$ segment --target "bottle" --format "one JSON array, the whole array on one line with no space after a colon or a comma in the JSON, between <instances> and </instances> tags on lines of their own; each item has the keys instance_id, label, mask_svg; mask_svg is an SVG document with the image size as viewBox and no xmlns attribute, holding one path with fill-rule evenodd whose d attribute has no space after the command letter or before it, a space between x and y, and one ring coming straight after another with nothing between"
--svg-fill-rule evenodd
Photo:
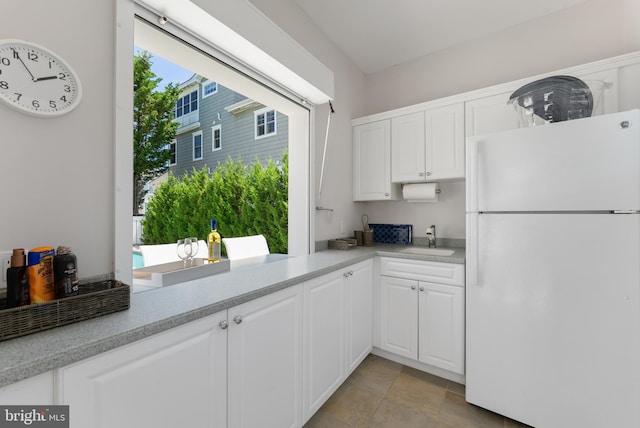
<instances>
[{"instance_id":1,"label":"bottle","mask_svg":"<svg viewBox=\"0 0 640 428\"><path fill-rule=\"evenodd\" d=\"M30 300L32 304L37 304L44 303L48 301L55 300L55 290L53 272L53 258L55 254L54 248L49 246L44 246L31 249L28 255L28 268L30 291Z\"/></svg>"},{"instance_id":2,"label":"bottle","mask_svg":"<svg viewBox=\"0 0 640 428\"><path fill-rule=\"evenodd\" d=\"M70 247L59 246L57 249L56 254L53 260L53 267L56 299L58 299L79 294L79 289L77 271L77 261L76 257L71 251Z\"/></svg>"},{"instance_id":3,"label":"bottle","mask_svg":"<svg viewBox=\"0 0 640 428\"><path fill-rule=\"evenodd\" d=\"M26 264L26 257L24 249L13 249L13 253L11 257L11 266L7 270L7 291L6 308L12 308L30 304L30 294L29 277Z\"/></svg>"},{"instance_id":4,"label":"bottle","mask_svg":"<svg viewBox=\"0 0 640 428\"><path fill-rule=\"evenodd\" d=\"M216 231L216 220L212 218L211 223L211 231L208 235L208 263L215 263L220 262L221 256L221 238L220 234Z\"/></svg>"}]
</instances>

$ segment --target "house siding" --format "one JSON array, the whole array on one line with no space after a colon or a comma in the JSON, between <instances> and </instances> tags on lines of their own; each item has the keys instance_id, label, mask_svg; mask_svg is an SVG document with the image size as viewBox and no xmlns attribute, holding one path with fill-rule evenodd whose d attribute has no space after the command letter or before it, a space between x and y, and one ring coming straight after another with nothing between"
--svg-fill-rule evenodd
<instances>
[{"instance_id":1,"label":"house siding","mask_svg":"<svg viewBox=\"0 0 640 428\"><path fill-rule=\"evenodd\" d=\"M177 177L204 168L214 169L219 163L223 163L230 157L235 160L242 160L247 163L259 162L265 165L270 159L280 164L283 153L288 147L288 119L286 115L276 112L276 134L256 139L255 136L254 113L266 107L259 105L238 113L229 112L226 108L248 98L219 84L217 92L202 99L202 85L198 84L199 101L199 126L195 128L191 127L179 129L176 138L177 145L176 149L177 155L176 164L170 167L170 171ZM203 140L202 159L194 161L192 135L198 131L202 131ZM221 125L221 149L213 151L213 135L212 128L217 125Z\"/></svg>"}]
</instances>

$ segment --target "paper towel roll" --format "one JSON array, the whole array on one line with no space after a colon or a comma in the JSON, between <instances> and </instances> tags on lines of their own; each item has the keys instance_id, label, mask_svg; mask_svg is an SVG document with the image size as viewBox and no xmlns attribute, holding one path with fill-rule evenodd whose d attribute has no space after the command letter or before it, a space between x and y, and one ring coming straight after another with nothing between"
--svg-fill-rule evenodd
<instances>
[{"instance_id":1,"label":"paper towel roll","mask_svg":"<svg viewBox=\"0 0 640 428\"><path fill-rule=\"evenodd\" d=\"M403 185L403 198L408 202L438 202L438 183L417 183L415 184L407 184Z\"/></svg>"}]
</instances>

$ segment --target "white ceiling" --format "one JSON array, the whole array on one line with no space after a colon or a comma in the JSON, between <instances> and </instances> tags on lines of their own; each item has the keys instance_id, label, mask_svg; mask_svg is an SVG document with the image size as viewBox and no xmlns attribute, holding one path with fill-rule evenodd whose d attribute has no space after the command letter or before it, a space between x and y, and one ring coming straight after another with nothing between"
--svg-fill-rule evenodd
<instances>
[{"instance_id":1,"label":"white ceiling","mask_svg":"<svg viewBox=\"0 0 640 428\"><path fill-rule=\"evenodd\" d=\"M589 0L294 0L316 24L363 72L368 74L421 57L430 53L479 38L534 19L571 7Z\"/></svg>"}]
</instances>

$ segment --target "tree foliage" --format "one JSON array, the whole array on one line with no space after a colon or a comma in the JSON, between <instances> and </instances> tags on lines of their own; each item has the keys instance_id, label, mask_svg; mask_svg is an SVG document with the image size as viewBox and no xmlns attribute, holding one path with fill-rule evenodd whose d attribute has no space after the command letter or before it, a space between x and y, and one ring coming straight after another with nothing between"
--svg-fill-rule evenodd
<instances>
[{"instance_id":1,"label":"tree foliage","mask_svg":"<svg viewBox=\"0 0 640 428\"><path fill-rule=\"evenodd\" d=\"M162 79L157 77L151 70L152 62L150 52L140 51L134 58L134 84L133 149L134 153L133 170L133 214L137 214L141 208L146 194L145 185L148 181L158 177L167 171L170 157L169 144L175 137L178 124L173 121L173 113L179 94L178 86L171 83L161 92L157 88Z\"/></svg>"},{"instance_id":2,"label":"tree foliage","mask_svg":"<svg viewBox=\"0 0 640 428\"><path fill-rule=\"evenodd\" d=\"M230 158L223 164L219 164L210 177L206 168L193 171L192 175L186 174L179 179L170 174L168 181L161 184L150 201L143 221L144 239L145 244L171 243L181 238L190 237L206 238L210 230L210 219L216 219L218 232L224 237L233 237L257 234L263 234L267 240L271 253L288 253L288 155L285 151L281 168L270 160L265 167L257 161L248 166L241 160L234 160Z\"/></svg>"}]
</instances>

